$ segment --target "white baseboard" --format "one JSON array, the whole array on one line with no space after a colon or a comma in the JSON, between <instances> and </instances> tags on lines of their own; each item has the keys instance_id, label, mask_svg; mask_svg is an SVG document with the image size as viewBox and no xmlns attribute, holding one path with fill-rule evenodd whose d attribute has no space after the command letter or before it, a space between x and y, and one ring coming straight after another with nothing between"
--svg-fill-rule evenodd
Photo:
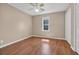
<instances>
[{"instance_id":1,"label":"white baseboard","mask_svg":"<svg viewBox=\"0 0 79 59\"><path fill-rule=\"evenodd\" d=\"M71 46L71 48L73 51L78 53L79 55L79 49L76 50L76 49Z\"/></svg>"},{"instance_id":2,"label":"white baseboard","mask_svg":"<svg viewBox=\"0 0 79 59\"><path fill-rule=\"evenodd\" d=\"M74 52L78 52L79 54L79 51L76 51L76 47L75 49L70 42L65 39L71 46L71 48Z\"/></svg>"},{"instance_id":3,"label":"white baseboard","mask_svg":"<svg viewBox=\"0 0 79 59\"><path fill-rule=\"evenodd\" d=\"M43 37L47 38L56 39L64 40L64 38L61 38L53 37L41 36L37 35L33 35L31 36L39 37Z\"/></svg>"},{"instance_id":4,"label":"white baseboard","mask_svg":"<svg viewBox=\"0 0 79 59\"><path fill-rule=\"evenodd\" d=\"M79 49L75 50L77 49L75 48L71 46L71 47L73 51L78 53L79 55Z\"/></svg>"},{"instance_id":5,"label":"white baseboard","mask_svg":"<svg viewBox=\"0 0 79 59\"><path fill-rule=\"evenodd\" d=\"M71 45L72 50L75 51L76 51L74 47Z\"/></svg>"},{"instance_id":6,"label":"white baseboard","mask_svg":"<svg viewBox=\"0 0 79 59\"><path fill-rule=\"evenodd\" d=\"M1 48L5 47L12 44L16 43L28 38L32 37L31 34L30 36L22 38L12 42L6 44L1 46L0 47Z\"/></svg>"},{"instance_id":7,"label":"white baseboard","mask_svg":"<svg viewBox=\"0 0 79 59\"><path fill-rule=\"evenodd\" d=\"M79 49L76 50L79 55Z\"/></svg>"},{"instance_id":8,"label":"white baseboard","mask_svg":"<svg viewBox=\"0 0 79 59\"><path fill-rule=\"evenodd\" d=\"M12 42L8 43L4 45L0 46L0 48L6 47L7 46L18 42L31 37L33 36L38 37L42 37L54 39L59 39L64 40L64 38L60 38L52 37L41 36L35 35L30 35L30 36L22 38Z\"/></svg>"}]
</instances>

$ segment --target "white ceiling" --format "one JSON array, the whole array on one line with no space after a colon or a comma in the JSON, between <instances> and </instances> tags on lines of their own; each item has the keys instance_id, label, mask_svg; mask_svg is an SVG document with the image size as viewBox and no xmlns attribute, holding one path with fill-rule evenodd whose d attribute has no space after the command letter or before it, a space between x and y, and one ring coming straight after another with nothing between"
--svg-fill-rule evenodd
<instances>
[{"instance_id":1,"label":"white ceiling","mask_svg":"<svg viewBox=\"0 0 79 59\"><path fill-rule=\"evenodd\" d=\"M33 16L36 15L44 14L49 13L62 11L65 11L67 7L69 4L67 3L44 3L43 9L45 9L45 11L41 12L36 12L33 10L29 10L34 7L32 6L28 3L11 3L8 5L10 5L17 8L18 9L26 13L28 13L28 14Z\"/></svg>"}]
</instances>

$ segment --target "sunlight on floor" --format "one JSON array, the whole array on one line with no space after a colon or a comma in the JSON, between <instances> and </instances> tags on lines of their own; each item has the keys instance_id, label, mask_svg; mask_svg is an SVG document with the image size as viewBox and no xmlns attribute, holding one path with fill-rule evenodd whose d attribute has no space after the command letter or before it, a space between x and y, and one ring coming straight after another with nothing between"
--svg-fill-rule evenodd
<instances>
[{"instance_id":1,"label":"sunlight on floor","mask_svg":"<svg viewBox=\"0 0 79 59\"><path fill-rule=\"evenodd\" d=\"M41 53L47 55L48 53L49 55L51 50L50 49L50 45L48 44L50 40L46 39L42 39L43 44L42 42L41 48L41 50L42 48Z\"/></svg>"},{"instance_id":2,"label":"sunlight on floor","mask_svg":"<svg viewBox=\"0 0 79 59\"><path fill-rule=\"evenodd\" d=\"M46 39L42 39L43 42L49 42L51 40Z\"/></svg>"}]
</instances>

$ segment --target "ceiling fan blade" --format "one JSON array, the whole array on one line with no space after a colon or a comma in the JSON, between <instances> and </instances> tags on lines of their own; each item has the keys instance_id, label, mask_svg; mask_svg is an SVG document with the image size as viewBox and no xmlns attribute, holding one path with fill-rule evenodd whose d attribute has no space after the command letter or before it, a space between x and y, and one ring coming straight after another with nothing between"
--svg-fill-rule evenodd
<instances>
[{"instance_id":1,"label":"ceiling fan blade","mask_svg":"<svg viewBox=\"0 0 79 59\"><path fill-rule=\"evenodd\" d=\"M33 10L35 8L29 8L31 9L27 9L29 10Z\"/></svg>"},{"instance_id":2,"label":"ceiling fan blade","mask_svg":"<svg viewBox=\"0 0 79 59\"><path fill-rule=\"evenodd\" d=\"M45 11L45 9L40 9L41 11Z\"/></svg>"},{"instance_id":3,"label":"ceiling fan blade","mask_svg":"<svg viewBox=\"0 0 79 59\"><path fill-rule=\"evenodd\" d=\"M40 7L43 7L45 5L42 3L41 2Z\"/></svg>"},{"instance_id":4,"label":"ceiling fan blade","mask_svg":"<svg viewBox=\"0 0 79 59\"><path fill-rule=\"evenodd\" d=\"M30 3L30 5L32 5L34 7L38 6L38 3Z\"/></svg>"},{"instance_id":5,"label":"ceiling fan blade","mask_svg":"<svg viewBox=\"0 0 79 59\"><path fill-rule=\"evenodd\" d=\"M33 3L30 3L30 5L35 6Z\"/></svg>"},{"instance_id":6,"label":"ceiling fan blade","mask_svg":"<svg viewBox=\"0 0 79 59\"><path fill-rule=\"evenodd\" d=\"M45 5L42 3L30 3L30 5L34 6L38 6L43 7Z\"/></svg>"}]
</instances>

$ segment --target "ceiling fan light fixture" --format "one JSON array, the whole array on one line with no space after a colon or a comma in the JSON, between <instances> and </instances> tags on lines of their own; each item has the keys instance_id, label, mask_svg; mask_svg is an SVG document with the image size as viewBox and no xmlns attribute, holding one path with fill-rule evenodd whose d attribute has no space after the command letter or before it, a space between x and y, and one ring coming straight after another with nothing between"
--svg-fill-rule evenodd
<instances>
[{"instance_id":1,"label":"ceiling fan light fixture","mask_svg":"<svg viewBox=\"0 0 79 59\"><path fill-rule=\"evenodd\" d=\"M33 10L35 12L43 12L44 10L42 7L45 5L42 3L30 3L30 5L34 8L30 9Z\"/></svg>"},{"instance_id":2,"label":"ceiling fan light fixture","mask_svg":"<svg viewBox=\"0 0 79 59\"><path fill-rule=\"evenodd\" d=\"M35 9L35 12L39 12L39 9Z\"/></svg>"}]
</instances>

